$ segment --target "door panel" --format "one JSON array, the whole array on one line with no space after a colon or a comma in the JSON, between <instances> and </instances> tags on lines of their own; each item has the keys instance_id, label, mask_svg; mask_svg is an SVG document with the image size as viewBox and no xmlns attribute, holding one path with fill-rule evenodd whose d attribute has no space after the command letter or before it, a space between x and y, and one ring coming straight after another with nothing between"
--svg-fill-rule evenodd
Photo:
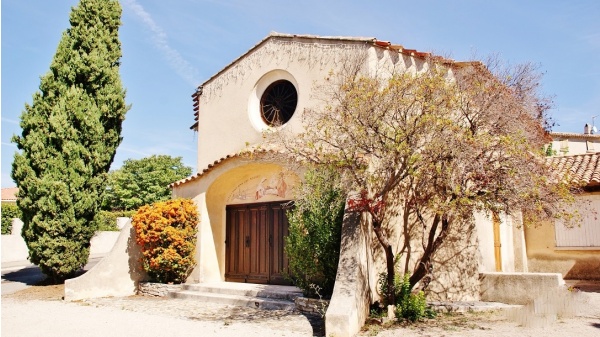
<instances>
[{"instance_id":1,"label":"door panel","mask_svg":"<svg viewBox=\"0 0 600 337\"><path fill-rule=\"evenodd\" d=\"M268 259L270 253L268 249L268 240L267 207L265 206L249 207L250 221L249 229L250 233L250 243L247 255L249 262L248 274L246 282L255 283L268 283L269 277Z\"/></svg>"},{"instance_id":2,"label":"door panel","mask_svg":"<svg viewBox=\"0 0 600 337\"><path fill-rule=\"evenodd\" d=\"M231 281L236 282L244 282L246 273L245 270L247 262L245 258L245 252L244 239L246 235L247 223L247 216L245 211L240 209L233 209L227 211L226 246L226 278Z\"/></svg>"},{"instance_id":3,"label":"door panel","mask_svg":"<svg viewBox=\"0 0 600 337\"><path fill-rule=\"evenodd\" d=\"M288 224L284 208L280 205L286 202L276 202L270 203L226 206L226 270L225 277L226 281L241 282L283 284L288 284L283 275L287 268L287 259L284 255L284 238L288 232Z\"/></svg>"}]
</instances>

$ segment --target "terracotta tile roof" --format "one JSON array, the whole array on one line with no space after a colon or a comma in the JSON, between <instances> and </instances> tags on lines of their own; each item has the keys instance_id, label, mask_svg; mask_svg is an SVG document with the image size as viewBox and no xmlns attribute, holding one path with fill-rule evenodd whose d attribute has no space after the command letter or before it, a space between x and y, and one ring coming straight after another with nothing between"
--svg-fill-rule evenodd
<instances>
[{"instance_id":1,"label":"terracotta tile roof","mask_svg":"<svg viewBox=\"0 0 600 337\"><path fill-rule=\"evenodd\" d=\"M209 164L207 167L195 174L189 177L180 180L175 182L168 185L169 188L173 188L190 182L198 179L209 172L214 168L230 158L238 157L240 155L238 154L231 154L214 161L213 164Z\"/></svg>"},{"instance_id":2,"label":"terracotta tile roof","mask_svg":"<svg viewBox=\"0 0 600 337\"><path fill-rule=\"evenodd\" d=\"M16 193L17 195L18 189L17 187L13 187L11 188L2 188L1 191L1 200L3 201L16 202L17 198Z\"/></svg>"},{"instance_id":3,"label":"terracotta tile roof","mask_svg":"<svg viewBox=\"0 0 600 337\"><path fill-rule=\"evenodd\" d=\"M274 154L278 153L282 154L284 152L278 150L270 149L258 148L260 149L252 149L241 151L237 153L229 154L221 158L216 160L201 171L189 177L180 180L175 182L168 185L169 188L173 188L196 180L207 174L215 168L219 166L225 162L231 159L245 156L255 158L263 158L267 153Z\"/></svg>"},{"instance_id":4,"label":"terracotta tile roof","mask_svg":"<svg viewBox=\"0 0 600 337\"><path fill-rule=\"evenodd\" d=\"M575 184L586 186L600 186L600 153L589 153L591 154L586 154L566 156L560 156L550 157L548 161L559 175L565 177Z\"/></svg>"},{"instance_id":5,"label":"terracotta tile roof","mask_svg":"<svg viewBox=\"0 0 600 337\"><path fill-rule=\"evenodd\" d=\"M579 139L600 140L600 134L587 134L579 133L557 132L550 132L549 135L554 139L564 138Z\"/></svg>"}]
</instances>

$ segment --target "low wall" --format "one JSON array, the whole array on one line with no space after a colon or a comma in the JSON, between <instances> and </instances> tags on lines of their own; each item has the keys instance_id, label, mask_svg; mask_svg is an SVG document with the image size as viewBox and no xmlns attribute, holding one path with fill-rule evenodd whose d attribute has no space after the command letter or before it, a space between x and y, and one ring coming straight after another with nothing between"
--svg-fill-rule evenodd
<instances>
[{"instance_id":1,"label":"low wall","mask_svg":"<svg viewBox=\"0 0 600 337\"><path fill-rule=\"evenodd\" d=\"M111 251L115 244L121 232L113 231L102 231L97 233L91 240L90 245L90 257L103 256L107 254Z\"/></svg>"},{"instance_id":2,"label":"low wall","mask_svg":"<svg viewBox=\"0 0 600 337\"><path fill-rule=\"evenodd\" d=\"M480 273L481 300L489 302L499 302L509 304L517 304L524 305L553 293L556 294L565 289L565 283L562 277L559 273L513 273L491 272L489 273Z\"/></svg>"},{"instance_id":3,"label":"low wall","mask_svg":"<svg viewBox=\"0 0 600 337\"><path fill-rule=\"evenodd\" d=\"M22 222L18 219L13 219L13 232L9 235L1 235L2 244L1 251L1 263L28 261L28 249L24 240L21 234ZM91 240L90 245L90 257L96 257L103 256L109 253L117 240L120 232L112 231L102 231L97 233Z\"/></svg>"},{"instance_id":4,"label":"low wall","mask_svg":"<svg viewBox=\"0 0 600 337\"><path fill-rule=\"evenodd\" d=\"M25 242L21 236L13 235L1 235L1 259L2 263L11 262L24 261L28 261L28 249Z\"/></svg>"},{"instance_id":5,"label":"low wall","mask_svg":"<svg viewBox=\"0 0 600 337\"><path fill-rule=\"evenodd\" d=\"M183 284L169 284L149 282L139 282L137 292L137 294L145 296L158 297L163 297L168 296L169 292L180 292L183 288Z\"/></svg>"},{"instance_id":6,"label":"low wall","mask_svg":"<svg viewBox=\"0 0 600 337\"><path fill-rule=\"evenodd\" d=\"M142 271L140 262L141 254L140 248L135 242L135 232L129 221L122 229L114 246L108 255L104 258L90 270L77 278L71 279L65 281L65 300L71 301L89 298L116 296L127 296L136 294L139 282L147 280L147 275Z\"/></svg>"},{"instance_id":7,"label":"low wall","mask_svg":"<svg viewBox=\"0 0 600 337\"><path fill-rule=\"evenodd\" d=\"M17 218L13 218L11 225L11 235L1 235L1 259L2 263L8 262L27 261L28 259L28 249L24 240L20 235L23 224L21 220Z\"/></svg>"},{"instance_id":8,"label":"low wall","mask_svg":"<svg viewBox=\"0 0 600 337\"><path fill-rule=\"evenodd\" d=\"M325 316L326 330L326 336L347 337L356 335L360 330L369 314L370 304L370 287L368 266L372 265L370 256L366 254L370 253L370 237L365 226L361 226L361 217L359 213L345 213L342 229L342 238L338 268L334 290Z\"/></svg>"}]
</instances>

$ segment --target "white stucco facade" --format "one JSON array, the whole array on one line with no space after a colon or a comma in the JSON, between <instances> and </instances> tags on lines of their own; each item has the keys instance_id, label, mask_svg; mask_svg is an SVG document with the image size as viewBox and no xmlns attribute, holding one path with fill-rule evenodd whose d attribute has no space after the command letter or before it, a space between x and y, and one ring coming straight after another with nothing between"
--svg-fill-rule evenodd
<instances>
[{"instance_id":1,"label":"white stucco facade","mask_svg":"<svg viewBox=\"0 0 600 337\"><path fill-rule=\"evenodd\" d=\"M301 36L273 33L201 85L194 96L197 123L193 127L198 133L198 174L173 184L173 196L191 198L198 206L201 216L198 235L197 266L187 282L210 282L227 280L227 228L229 224L227 208L238 204L288 200L293 199L293 194L281 194L278 181L282 179L289 192L301 181L302 169L283 160L270 159L260 151L242 155L248 149L252 149L263 141L263 131L274 128L293 133L301 132L304 126L303 113L306 109L323 107L327 102L319 88L345 66L360 63L364 72L384 77L395 72L418 72L426 68L428 54L406 49L372 38L357 38ZM494 233L492 221L488 217L477 215L473 235L467 239L460 233L452 233L456 240L437 255L442 267L435 270L437 279L431 285L438 299L471 300L479 298L479 272L498 271L494 244L495 240L501 242L501 271L527 271L522 230L516 226L511 216L502 216L498 234ZM345 224L359 239L355 242L342 243L343 256L353 262L341 263L334 293L332 308L336 308L336 328L340 335L351 335L359 329L368 313L368 306L361 302L366 298L372 301L378 300L377 279L385 263L371 231L366 231L361 226ZM261 100L268 87L281 79L292 83L297 93L297 105L293 116L282 126L270 127L261 116ZM347 284L343 275L352 275L359 273L360 284ZM351 304L347 299L336 302L336 295L344 297L349 290L353 292ZM344 265L356 267L357 260L362 264L358 270L342 270ZM458 68L469 64L446 60ZM353 305L352 318L342 312ZM400 240L396 238L395 252L399 248ZM362 253L376 246L372 253ZM261 191L271 190L270 195ZM356 275L347 278L356 280Z\"/></svg>"}]
</instances>

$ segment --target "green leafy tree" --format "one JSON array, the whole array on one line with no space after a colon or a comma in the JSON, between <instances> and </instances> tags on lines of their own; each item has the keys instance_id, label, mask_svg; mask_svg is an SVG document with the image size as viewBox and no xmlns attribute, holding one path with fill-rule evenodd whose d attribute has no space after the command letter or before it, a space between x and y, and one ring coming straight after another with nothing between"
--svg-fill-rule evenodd
<instances>
[{"instance_id":1,"label":"green leafy tree","mask_svg":"<svg viewBox=\"0 0 600 337\"><path fill-rule=\"evenodd\" d=\"M340 176L334 170L309 170L305 175L305 181L297 192L294 209L288 211L289 233L285 242L285 251L289 259L289 272L297 286L303 290L306 295L314 296L314 285L318 285L322 291L320 295L327 297L331 296L336 277L339 258L342 225L346 195L340 187Z\"/></svg>"},{"instance_id":2,"label":"green leafy tree","mask_svg":"<svg viewBox=\"0 0 600 337\"><path fill-rule=\"evenodd\" d=\"M90 241L96 230L92 221L99 208L108 172L118 146L123 139L120 135L127 108L119 73L121 50L118 32L121 21L121 6L117 0L82 0L72 10L70 16L71 27L64 32L48 71L42 78L39 89L33 96L33 104L26 104L20 123L22 134L13 138L20 152L15 155L12 170L12 176L19 188L17 205L21 208L24 225L22 234L28 246L30 261L38 265L51 280L58 282L72 276L87 263L89 253Z\"/></svg>"},{"instance_id":3,"label":"green leafy tree","mask_svg":"<svg viewBox=\"0 0 600 337\"><path fill-rule=\"evenodd\" d=\"M106 209L117 210L134 210L142 206L170 199L171 192L168 186L171 183L186 177L192 173L192 168L184 165L181 157L173 157L166 155L153 155L153 156L137 160L131 159L126 160L121 168L109 173L109 180L108 187L103 207Z\"/></svg>"}]
</instances>

